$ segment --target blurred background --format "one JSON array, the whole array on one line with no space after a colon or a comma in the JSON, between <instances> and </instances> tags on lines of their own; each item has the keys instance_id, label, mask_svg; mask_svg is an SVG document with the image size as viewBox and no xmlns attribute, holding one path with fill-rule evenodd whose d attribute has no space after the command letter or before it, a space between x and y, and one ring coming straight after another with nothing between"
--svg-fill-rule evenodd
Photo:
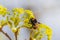
<instances>
[{"instance_id":1,"label":"blurred background","mask_svg":"<svg viewBox=\"0 0 60 40\"><path fill-rule=\"evenodd\" d=\"M51 27L53 31L53 35L52 40L60 40L60 31L59 33L60 27L60 17L59 19L60 15L60 0L0 0L0 5L4 5L3 6L8 8L9 10L13 10L11 9L16 7L21 8L22 7L26 9L29 8L33 11L35 16L36 16L36 19L40 22L45 24ZM18 36L18 40L26 40L24 39L29 40L29 36L28 38L29 34L29 30L24 28L23 29L22 27L21 32ZM11 36L12 40L14 40L14 35L7 26L4 28L2 29L9 34ZM0 40L5 40L5 39L8 40L8 38L7 38L1 33L0 32L0 36L4 36L2 37L0 37ZM44 38L43 40L45 40ZM3 37L4 37L5 38L3 38ZM2 39L1 39L1 38L2 38Z\"/></svg>"}]
</instances>

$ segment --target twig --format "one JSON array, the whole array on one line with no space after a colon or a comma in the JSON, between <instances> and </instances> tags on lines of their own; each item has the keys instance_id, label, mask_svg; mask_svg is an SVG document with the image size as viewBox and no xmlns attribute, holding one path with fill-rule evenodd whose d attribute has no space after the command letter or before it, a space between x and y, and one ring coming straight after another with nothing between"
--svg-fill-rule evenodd
<instances>
[{"instance_id":1,"label":"twig","mask_svg":"<svg viewBox=\"0 0 60 40\"><path fill-rule=\"evenodd\" d=\"M15 39L17 40L17 32L15 32Z\"/></svg>"},{"instance_id":2,"label":"twig","mask_svg":"<svg viewBox=\"0 0 60 40\"><path fill-rule=\"evenodd\" d=\"M7 33L5 33L1 28L0 31L1 32L8 38L10 39L8 40L12 40Z\"/></svg>"},{"instance_id":3,"label":"twig","mask_svg":"<svg viewBox=\"0 0 60 40\"><path fill-rule=\"evenodd\" d=\"M18 27L16 32L15 33L15 39L17 40L18 30L21 28L19 27Z\"/></svg>"}]
</instances>

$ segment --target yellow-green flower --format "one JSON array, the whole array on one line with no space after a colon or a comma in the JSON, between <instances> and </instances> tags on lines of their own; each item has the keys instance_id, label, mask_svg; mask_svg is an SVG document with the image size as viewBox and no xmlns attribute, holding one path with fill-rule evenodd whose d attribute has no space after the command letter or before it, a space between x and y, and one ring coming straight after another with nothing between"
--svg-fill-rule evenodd
<instances>
[{"instance_id":1,"label":"yellow-green flower","mask_svg":"<svg viewBox=\"0 0 60 40\"><path fill-rule=\"evenodd\" d=\"M37 39L32 39L35 40Z\"/></svg>"},{"instance_id":2,"label":"yellow-green flower","mask_svg":"<svg viewBox=\"0 0 60 40\"><path fill-rule=\"evenodd\" d=\"M20 19L17 15L15 18L14 16L10 18L14 23L15 27L16 26L19 24L20 20Z\"/></svg>"},{"instance_id":3,"label":"yellow-green flower","mask_svg":"<svg viewBox=\"0 0 60 40\"><path fill-rule=\"evenodd\" d=\"M31 16L28 18L32 19L30 18L35 18L34 15L29 15Z\"/></svg>"},{"instance_id":4,"label":"yellow-green flower","mask_svg":"<svg viewBox=\"0 0 60 40\"><path fill-rule=\"evenodd\" d=\"M17 30L17 28L13 27L12 26L12 31L15 33Z\"/></svg>"},{"instance_id":5,"label":"yellow-green flower","mask_svg":"<svg viewBox=\"0 0 60 40\"><path fill-rule=\"evenodd\" d=\"M52 30L50 29L46 29L46 34L48 35L52 35Z\"/></svg>"},{"instance_id":6,"label":"yellow-green flower","mask_svg":"<svg viewBox=\"0 0 60 40\"><path fill-rule=\"evenodd\" d=\"M30 10L25 10L25 14L26 13L30 15L32 15L33 12Z\"/></svg>"},{"instance_id":7,"label":"yellow-green flower","mask_svg":"<svg viewBox=\"0 0 60 40\"><path fill-rule=\"evenodd\" d=\"M7 21L6 20L2 20L1 22L1 26L7 25Z\"/></svg>"},{"instance_id":8,"label":"yellow-green flower","mask_svg":"<svg viewBox=\"0 0 60 40\"><path fill-rule=\"evenodd\" d=\"M18 14L18 15L24 13L24 9L22 8L15 8L14 7L13 12L16 16ZM16 13L17 13L17 14L16 14Z\"/></svg>"},{"instance_id":9,"label":"yellow-green flower","mask_svg":"<svg viewBox=\"0 0 60 40\"><path fill-rule=\"evenodd\" d=\"M18 14L19 12L20 14L24 13L24 9L23 8L19 8L18 10Z\"/></svg>"},{"instance_id":10,"label":"yellow-green flower","mask_svg":"<svg viewBox=\"0 0 60 40\"><path fill-rule=\"evenodd\" d=\"M27 16L30 18L28 19L35 18L32 11L30 10L25 10L25 13L27 13Z\"/></svg>"},{"instance_id":11,"label":"yellow-green flower","mask_svg":"<svg viewBox=\"0 0 60 40\"><path fill-rule=\"evenodd\" d=\"M0 15L1 15L5 16L7 13L7 8L6 8L2 6L0 6Z\"/></svg>"},{"instance_id":12,"label":"yellow-green flower","mask_svg":"<svg viewBox=\"0 0 60 40\"><path fill-rule=\"evenodd\" d=\"M28 23L29 21L29 19L25 19L24 22L24 23Z\"/></svg>"},{"instance_id":13,"label":"yellow-green flower","mask_svg":"<svg viewBox=\"0 0 60 40\"><path fill-rule=\"evenodd\" d=\"M23 26L27 28L31 28L33 26L30 24L26 23L25 22Z\"/></svg>"},{"instance_id":14,"label":"yellow-green flower","mask_svg":"<svg viewBox=\"0 0 60 40\"><path fill-rule=\"evenodd\" d=\"M0 27L1 28L2 28L1 24Z\"/></svg>"},{"instance_id":15,"label":"yellow-green flower","mask_svg":"<svg viewBox=\"0 0 60 40\"><path fill-rule=\"evenodd\" d=\"M19 8L13 8L12 12L13 10L13 12L17 12Z\"/></svg>"}]
</instances>

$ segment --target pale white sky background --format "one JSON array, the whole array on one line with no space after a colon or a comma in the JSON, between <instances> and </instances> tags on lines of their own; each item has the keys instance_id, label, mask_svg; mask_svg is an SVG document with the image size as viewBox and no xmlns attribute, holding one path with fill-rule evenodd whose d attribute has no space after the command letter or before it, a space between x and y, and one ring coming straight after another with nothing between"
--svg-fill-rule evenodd
<instances>
[{"instance_id":1,"label":"pale white sky background","mask_svg":"<svg viewBox=\"0 0 60 40\"><path fill-rule=\"evenodd\" d=\"M53 31L53 35L52 40L60 40L60 30L59 32L60 28L60 17L59 19L60 15L60 0L0 0L0 4L6 7L10 10L13 8L18 7L20 8L21 7L25 8L30 7L33 11L38 21L45 24L50 26L51 27ZM26 39L29 35L28 31L29 32L27 29L22 29L21 31L20 38L17 40L22 40ZM11 31L7 28L5 29L4 30L8 32L8 33L11 37L13 40L14 37L12 33L8 31ZM6 40L9 40L7 39L4 37ZM26 32L26 30L27 30L27 31ZM0 34L1 34L1 33L0 32ZM26 35L27 35L27 36L26 37ZM28 40L28 39L27 38L27 40ZM44 40L45 40L45 39L44 38Z\"/></svg>"}]
</instances>

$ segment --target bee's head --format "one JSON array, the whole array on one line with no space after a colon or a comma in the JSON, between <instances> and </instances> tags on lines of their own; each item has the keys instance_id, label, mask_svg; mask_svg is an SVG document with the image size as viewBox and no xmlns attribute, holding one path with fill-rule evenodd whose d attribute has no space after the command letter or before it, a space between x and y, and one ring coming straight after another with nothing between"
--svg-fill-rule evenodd
<instances>
[{"instance_id":1,"label":"bee's head","mask_svg":"<svg viewBox=\"0 0 60 40\"><path fill-rule=\"evenodd\" d=\"M30 22L35 30L37 28L37 24L41 24L38 22L37 21L35 18L31 18L30 21Z\"/></svg>"}]
</instances>

